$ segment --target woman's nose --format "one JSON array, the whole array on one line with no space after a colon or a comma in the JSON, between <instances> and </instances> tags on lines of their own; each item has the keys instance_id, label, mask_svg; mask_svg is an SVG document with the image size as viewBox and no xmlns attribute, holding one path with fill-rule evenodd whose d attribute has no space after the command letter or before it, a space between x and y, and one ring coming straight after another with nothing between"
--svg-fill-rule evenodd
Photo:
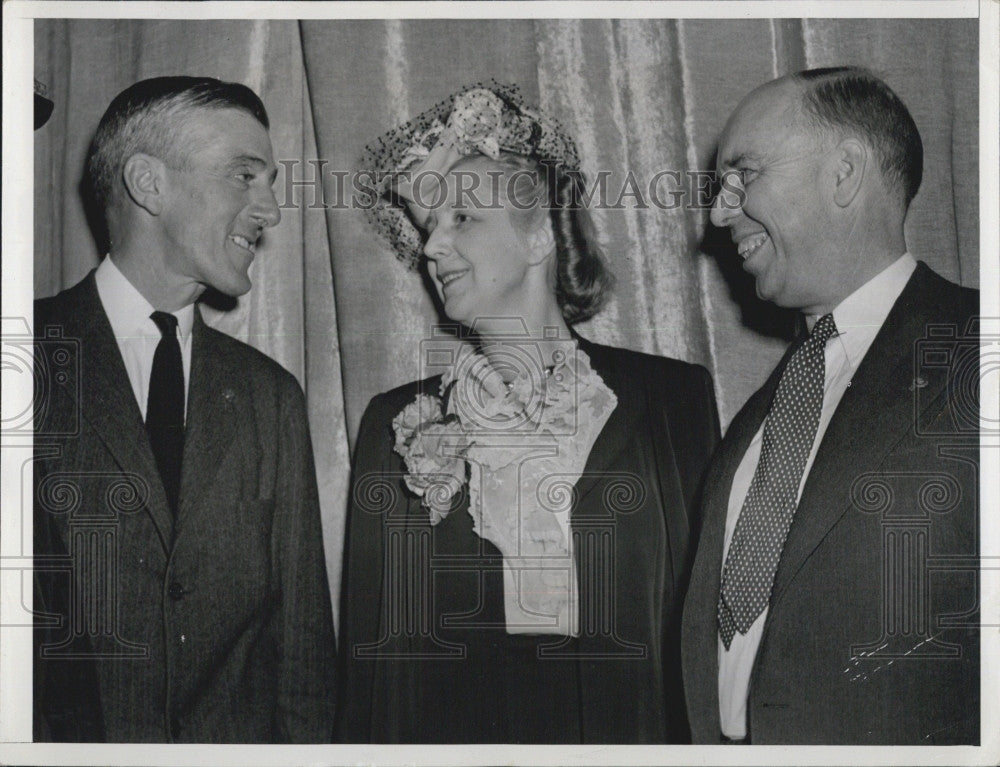
<instances>
[{"instance_id":1,"label":"woman's nose","mask_svg":"<svg viewBox=\"0 0 1000 767\"><path fill-rule=\"evenodd\" d=\"M446 236L445 227L436 226L428 235L424 245L424 253L428 258L436 261L449 253L450 245L450 239Z\"/></svg>"}]
</instances>

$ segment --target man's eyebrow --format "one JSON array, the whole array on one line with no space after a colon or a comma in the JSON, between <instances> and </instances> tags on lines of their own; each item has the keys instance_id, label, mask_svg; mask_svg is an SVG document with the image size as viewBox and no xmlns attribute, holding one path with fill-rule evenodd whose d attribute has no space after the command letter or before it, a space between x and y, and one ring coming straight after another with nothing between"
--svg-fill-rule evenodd
<instances>
[{"instance_id":1,"label":"man's eyebrow","mask_svg":"<svg viewBox=\"0 0 1000 767\"><path fill-rule=\"evenodd\" d=\"M230 161L234 164L242 162L249 163L252 165L267 165L264 159L254 154L238 154Z\"/></svg>"},{"instance_id":2,"label":"man's eyebrow","mask_svg":"<svg viewBox=\"0 0 1000 767\"><path fill-rule=\"evenodd\" d=\"M232 158L230 165L247 164L260 168L261 167L266 167L268 163L264 159L254 155L245 155L238 155Z\"/></svg>"}]
</instances>

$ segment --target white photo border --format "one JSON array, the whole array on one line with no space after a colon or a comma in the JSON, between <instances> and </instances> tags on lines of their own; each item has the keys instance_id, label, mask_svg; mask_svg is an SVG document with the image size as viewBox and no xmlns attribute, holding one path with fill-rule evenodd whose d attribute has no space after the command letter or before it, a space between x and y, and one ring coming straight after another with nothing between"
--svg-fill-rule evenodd
<instances>
[{"instance_id":1,"label":"white photo border","mask_svg":"<svg viewBox=\"0 0 1000 767\"><path fill-rule=\"evenodd\" d=\"M716 764L877 765L996 764L1000 758L1000 731L987 723L1000 721L1000 516L984 512L1000 508L1000 444L984 436L981 450L982 635L981 747L784 747L756 746L740 749L724 746L370 746L108 745L31 743L31 626L12 626L30 605L31 589L22 587L23 565L31 559L30 508L20 508L21 464L32 448L31 440L4 437L0 457L2 463L0 538L0 764L211 765L384 764L412 765L511 764ZM13 318L31 317L33 293L32 247L33 181L32 95L34 18L260 19L475 18L676 18L701 19L798 18L978 18L980 34L980 279L982 316L994 320L983 332L1000 339L1000 126L997 121L1000 86L1000 4L991 0L905 0L893 3L852 0L836 3L791 1L651 2L364 2L350 3L176 2L50 2L11 0L3 5L3 253L2 310L5 335ZM3 418L32 397L30 381L3 370ZM982 382L982 417L985 422L1000 422L996 370Z\"/></svg>"}]
</instances>

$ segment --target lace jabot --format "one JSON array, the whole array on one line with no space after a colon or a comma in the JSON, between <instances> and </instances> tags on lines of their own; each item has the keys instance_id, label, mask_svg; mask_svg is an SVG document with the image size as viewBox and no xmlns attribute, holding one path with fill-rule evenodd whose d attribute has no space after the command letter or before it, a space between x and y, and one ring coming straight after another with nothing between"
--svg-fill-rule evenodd
<instances>
[{"instance_id":1,"label":"lace jabot","mask_svg":"<svg viewBox=\"0 0 1000 767\"><path fill-rule=\"evenodd\" d=\"M468 481L469 505L475 532L501 550L504 566L504 598L508 633L579 635L579 614L570 520L576 486L597 437L617 405L617 398L590 365L588 356L570 340L554 354L554 365L545 369L521 347L513 347L511 368L519 372L508 383L484 355L469 348L462 349L454 366L442 377L441 398L422 394L394 418L395 450L404 458L407 470L406 483L428 509L432 526L448 515L453 497Z\"/></svg>"}]
</instances>

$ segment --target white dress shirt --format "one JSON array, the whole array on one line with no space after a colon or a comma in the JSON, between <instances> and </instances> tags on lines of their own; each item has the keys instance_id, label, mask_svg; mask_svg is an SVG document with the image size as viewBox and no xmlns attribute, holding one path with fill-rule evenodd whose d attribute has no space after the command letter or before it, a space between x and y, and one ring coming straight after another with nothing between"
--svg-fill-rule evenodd
<instances>
[{"instance_id":1,"label":"white dress shirt","mask_svg":"<svg viewBox=\"0 0 1000 767\"><path fill-rule=\"evenodd\" d=\"M815 440L807 460L798 493L800 497L823 436L841 399L858 367L917 265L912 255L904 254L891 265L842 301L832 312L838 333L827 341L825 349L825 377L822 409ZM736 632L728 651L719 637L718 642L719 676L718 685L721 728L724 735L735 740L746 737L746 713L750 677L768 611L766 606L745 635ZM733 533L760 458L764 427L763 423L749 446L734 476L728 505L723 553L723 567ZM806 320L810 331L819 317L807 315Z\"/></svg>"},{"instance_id":2,"label":"white dress shirt","mask_svg":"<svg viewBox=\"0 0 1000 767\"><path fill-rule=\"evenodd\" d=\"M140 412L145 421L151 372L155 350L161 338L160 330L150 316L155 309L147 300L127 279L109 256L104 258L95 273L97 291L117 342ZM191 362L191 333L193 325L194 305L190 304L172 313L177 319L185 387L185 413Z\"/></svg>"}]
</instances>

